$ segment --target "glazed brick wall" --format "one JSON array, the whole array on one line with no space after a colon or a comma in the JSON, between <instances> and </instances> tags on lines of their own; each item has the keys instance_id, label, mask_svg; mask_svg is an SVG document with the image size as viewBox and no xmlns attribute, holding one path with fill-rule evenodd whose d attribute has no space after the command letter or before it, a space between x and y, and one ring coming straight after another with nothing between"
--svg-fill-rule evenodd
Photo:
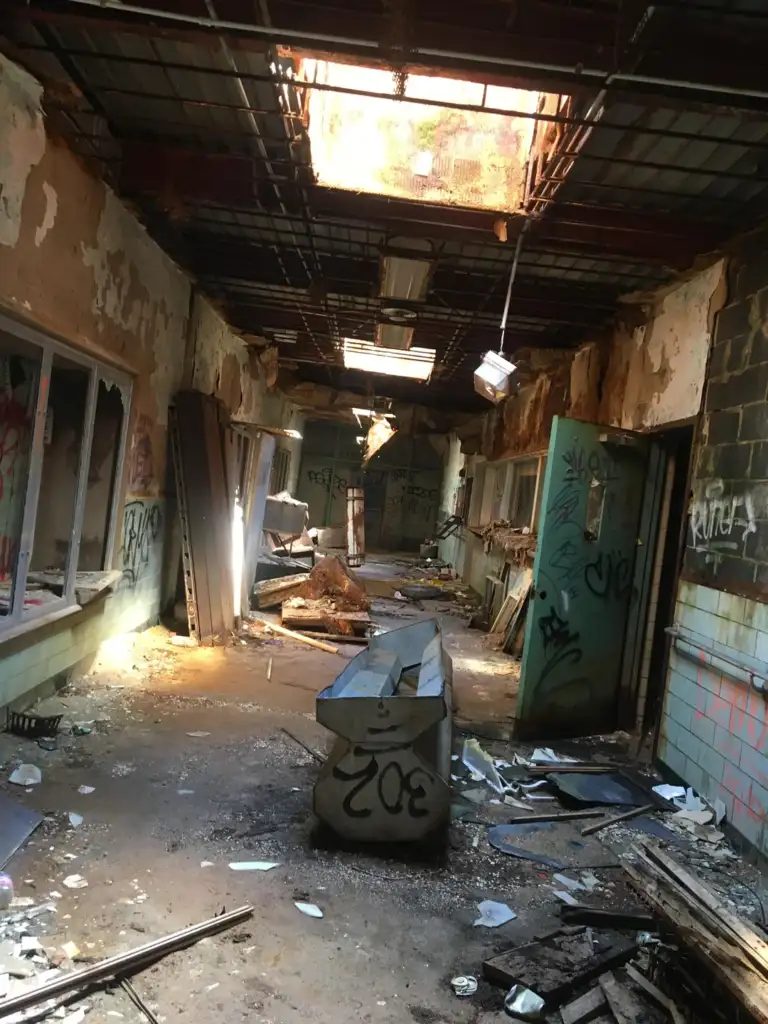
<instances>
[{"instance_id":1,"label":"glazed brick wall","mask_svg":"<svg viewBox=\"0 0 768 1024\"><path fill-rule=\"evenodd\" d=\"M692 517L684 565L684 578L754 598L768 598L768 235L763 234L746 241L741 255L728 263L728 301L716 317L705 391L704 406L694 461Z\"/></svg>"},{"instance_id":2,"label":"glazed brick wall","mask_svg":"<svg viewBox=\"0 0 768 1024\"><path fill-rule=\"evenodd\" d=\"M768 677L768 605L696 584L683 582L679 589L675 616L676 624L690 641L684 654L672 649L657 755L672 772L710 801L721 799L725 805L728 822L758 850L768 857L768 702L749 685L749 674L718 660L697 656L695 645L697 641L730 656L743 659L760 678Z\"/></svg>"}]
</instances>

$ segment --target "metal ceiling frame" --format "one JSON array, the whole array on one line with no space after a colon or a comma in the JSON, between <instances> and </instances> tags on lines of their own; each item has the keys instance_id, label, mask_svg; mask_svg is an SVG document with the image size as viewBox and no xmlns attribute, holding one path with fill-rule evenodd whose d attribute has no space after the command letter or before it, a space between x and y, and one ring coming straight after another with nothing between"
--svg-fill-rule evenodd
<instances>
[{"instance_id":1,"label":"metal ceiling frame","mask_svg":"<svg viewBox=\"0 0 768 1024\"><path fill-rule=\"evenodd\" d=\"M568 107L555 113L504 110L481 104L450 103L298 80L273 44L307 37L273 25L265 0L255 4L261 24L246 25L218 17L239 0L204 0L206 18L103 0L34 0L14 46L50 74L52 57L82 94L76 104L45 97L50 116L78 150L98 162L118 190L140 204L151 235L192 274L246 337L276 338L282 360L300 367L303 378L366 389L366 378L340 368L339 347L343 336L370 336L382 316L378 289L379 257L394 236L432 239L435 266L426 300L416 304L415 345L437 348L439 364L422 400L474 407L470 361L498 341L498 322L514 252L520 259L508 317L510 346L570 346L609 327L622 295L664 284L702 253L714 252L739 228L768 213L768 92L696 82L672 84L673 105L650 107L616 100L628 86L666 87L665 76L578 69L485 55L482 66L551 73L554 93L566 70L578 90ZM533 120L537 143L556 130L556 143L529 162L528 218L513 213L356 194L318 187L314 181L303 97L311 90ZM688 116L679 112L680 95L708 90L713 112L729 100L761 109ZM205 60L189 60L200 37L169 32L168 23L202 28L206 39ZM638 45L627 58L637 68L649 27L642 17L632 38ZM442 50L416 47L403 55L411 65L419 56L441 66ZM259 50L237 46L241 34L267 43ZM135 33L130 53L123 50L122 32ZM392 395L415 394L394 381ZM0 0L0 7L18 10L18 0ZM176 208L167 216L169 189ZM316 9L315 0L290 0Z\"/></svg>"}]
</instances>

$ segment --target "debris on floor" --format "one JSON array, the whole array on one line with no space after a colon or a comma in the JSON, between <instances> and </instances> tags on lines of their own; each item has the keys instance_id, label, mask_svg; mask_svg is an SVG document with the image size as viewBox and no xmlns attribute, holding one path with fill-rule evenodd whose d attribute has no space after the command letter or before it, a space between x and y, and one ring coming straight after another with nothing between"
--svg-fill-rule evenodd
<instances>
[{"instance_id":1,"label":"debris on floor","mask_svg":"<svg viewBox=\"0 0 768 1024\"><path fill-rule=\"evenodd\" d=\"M121 669L98 669L63 690L56 749L42 749L30 734L0 733L0 865L14 881L0 924L0 1024L28 1019L134 1022L145 1005L156 1020L227 1015L256 1020L306 1019L306 991L312 991L312 1019L324 1024L361 1013L377 1024L393 1020L458 1024L514 1019L551 1024L696 1024L705 1020L767 1022L763 880L732 848L723 809L683 787L668 790L620 737L535 745L510 740L507 694L517 677L496 674L501 656L464 628L461 600L395 601L391 585L386 596L367 593L377 630L359 663L325 656L259 628L248 645L177 651L157 629L134 636ZM218 939L202 938L160 960L129 967L133 982L98 980L85 999L78 975L135 953L137 944L242 904L256 905L254 920L242 919ZM441 569L409 563L397 579L430 585ZM11 771L26 763L40 767L40 783L11 786ZM64 987L21 1010L13 1000L52 982ZM335 816L319 814L318 794L328 782L337 787ZM373 843L359 839L374 818L379 834ZM434 814L432 778L439 779L440 814ZM325 714L343 753L338 754L322 723ZM426 820L440 825L413 839ZM379 680L358 678L361 667ZM382 701L382 688L399 698Z\"/></svg>"}]
</instances>

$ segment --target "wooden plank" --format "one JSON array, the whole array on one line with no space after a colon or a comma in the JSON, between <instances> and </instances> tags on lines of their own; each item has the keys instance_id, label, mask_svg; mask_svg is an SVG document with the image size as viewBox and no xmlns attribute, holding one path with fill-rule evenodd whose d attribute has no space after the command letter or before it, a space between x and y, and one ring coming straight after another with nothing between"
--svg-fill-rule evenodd
<instances>
[{"instance_id":1,"label":"wooden plank","mask_svg":"<svg viewBox=\"0 0 768 1024\"><path fill-rule=\"evenodd\" d=\"M527 606L532 582L532 571L526 568L520 575L512 592L517 594L517 600L510 617L503 646L503 650L507 653L511 653L520 627L525 620L523 613Z\"/></svg>"},{"instance_id":2,"label":"wooden plank","mask_svg":"<svg viewBox=\"0 0 768 1024\"><path fill-rule=\"evenodd\" d=\"M604 828L624 821L629 820L655 810L656 808L654 804L649 804L632 809L623 813L606 818L602 821L586 827L581 832L582 836L588 836L596 833Z\"/></svg>"},{"instance_id":3,"label":"wooden plank","mask_svg":"<svg viewBox=\"0 0 768 1024\"><path fill-rule=\"evenodd\" d=\"M505 597L500 609L489 631L493 633L505 632L509 624L510 619L517 603L517 599L511 591Z\"/></svg>"},{"instance_id":4,"label":"wooden plank","mask_svg":"<svg viewBox=\"0 0 768 1024\"><path fill-rule=\"evenodd\" d=\"M601 1014L607 1007L605 996L601 988L597 987L561 1008L561 1015L563 1024L588 1024Z\"/></svg>"},{"instance_id":5,"label":"wooden plank","mask_svg":"<svg viewBox=\"0 0 768 1024\"><path fill-rule=\"evenodd\" d=\"M726 928L764 976L768 980L768 945L748 923L728 910L718 897L702 883L687 871L671 857L660 849L646 845L646 853L651 859L659 864L699 901L720 919Z\"/></svg>"},{"instance_id":6,"label":"wooden plank","mask_svg":"<svg viewBox=\"0 0 768 1024\"><path fill-rule=\"evenodd\" d=\"M550 950L544 945L524 955L513 949L484 961L482 967L484 977L490 982L508 988L519 983L531 988L539 993L546 1002L547 1012L551 1012L571 999L576 991L594 981L607 972L626 963L636 955L639 947L633 942L619 937L607 951L596 955L573 959L572 973L568 977L563 967L563 953L560 949ZM573 954L566 950L565 955L572 958ZM547 960L548 952L555 954Z\"/></svg>"},{"instance_id":7,"label":"wooden plank","mask_svg":"<svg viewBox=\"0 0 768 1024\"><path fill-rule=\"evenodd\" d=\"M625 862L624 867L633 886L655 913L666 919L677 936L699 960L703 968L715 974L759 1024L768 1024L768 985L734 944L730 935L723 936L721 920L701 904L694 904L674 884L646 855L642 847L637 850L637 858L633 863Z\"/></svg>"},{"instance_id":8,"label":"wooden plank","mask_svg":"<svg viewBox=\"0 0 768 1024\"><path fill-rule=\"evenodd\" d=\"M231 510L228 503L216 400L193 391L178 393L174 400L184 487L195 594L197 606L197 632L202 643L224 638L234 625L234 603L231 569Z\"/></svg>"},{"instance_id":9,"label":"wooden plank","mask_svg":"<svg viewBox=\"0 0 768 1024\"><path fill-rule=\"evenodd\" d=\"M647 1008L630 989L620 984L610 971L599 977L599 983L609 1007L614 1016L617 1024L647 1024L648 1018L648 1012Z\"/></svg>"},{"instance_id":10,"label":"wooden plank","mask_svg":"<svg viewBox=\"0 0 768 1024\"><path fill-rule=\"evenodd\" d=\"M362 632L366 631L370 624L370 617L368 613L363 611L337 611L321 604L308 603L304 606L296 606L286 602L282 608L281 616L283 623L291 628L310 631L319 627L338 634L352 635L355 631Z\"/></svg>"},{"instance_id":11,"label":"wooden plank","mask_svg":"<svg viewBox=\"0 0 768 1024\"><path fill-rule=\"evenodd\" d=\"M254 588L254 595L256 602L256 606L260 609L275 607L291 597L298 596L302 585L310 579L310 573L299 573L293 575L260 581Z\"/></svg>"},{"instance_id":12,"label":"wooden plank","mask_svg":"<svg viewBox=\"0 0 768 1024\"><path fill-rule=\"evenodd\" d=\"M672 1019L674 1024L686 1024L686 1018L672 999L659 989L631 964L627 964L625 969L628 977L654 1001L668 1012Z\"/></svg>"}]
</instances>

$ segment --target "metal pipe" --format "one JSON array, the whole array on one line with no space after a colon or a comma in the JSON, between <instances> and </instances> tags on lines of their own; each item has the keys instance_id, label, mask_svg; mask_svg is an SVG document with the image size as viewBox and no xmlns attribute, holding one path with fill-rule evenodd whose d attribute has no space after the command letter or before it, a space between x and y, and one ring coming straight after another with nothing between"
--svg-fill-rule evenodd
<instances>
[{"instance_id":1,"label":"metal pipe","mask_svg":"<svg viewBox=\"0 0 768 1024\"><path fill-rule=\"evenodd\" d=\"M21 994L0 1001L0 1018L25 1010L55 997L138 969L169 953L182 949L199 939L239 923L252 915L254 910L252 906L247 905L173 933L163 938L151 941L133 950L115 955L78 971L71 972Z\"/></svg>"},{"instance_id":2,"label":"metal pipe","mask_svg":"<svg viewBox=\"0 0 768 1024\"><path fill-rule=\"evenodd\" d=\"M724 654L713 645L705 644L695 640L675 626L665 628L665 632L672 637L675 650L682 656L701 664L702 659L693 656L678 644L682 643L716 660L736 667L748 677L747 685L761 695L768 703L768 670L764 674L756 671L754 667L744 660L729 654ZM737 682L745 683L744 679L731 673L723 672ZM712 663L705 660L704 664L717 669ZM760 678L763 682L762 686L757 685L755 680Z\"/></svg>"},{"instance_id":3,"label":"metal pipe","mask_svg":"<svg viewBox=\"0 0 768 1024\"><path fill-rule=\"evenodd\" d=\"M500 333L499 354L503 354L506 327L511 297L512 288L516 275L524 236L531 221L530 217L529 219L525 221L517 239L507 288L504 307L500 327L501 335Z\"/></svg>"},{"instance_id":4,"label":"metal pipe","mask_svg":"<svg viewBox=\"0 0 768 1024\"><path fill-rule=\"evenodd\" d=\"M665 77L624 73L610 73L600 68L564 65L540 61L529 61L506 57L481 55L429 47L415 47L408 50L408 57L413 60L430 57L470 63L578 77L582 81L592 79L600 87L609 79L615 82L690 90L727 97L734 96L758 100L768 100L768 91L719 85L712 83L670 79ZM195 26L207 30L236 32L272 41L295 40L341 46L351 46L366 50L378 56L380 52L380 41L323 33L308 33L298 30L258 25L163 10L115 0L67 0L71 3L103 10L112 10L124 14L136 14L155 20L162 20Z\"/></svg>"},{"instance_id":5,"label":"metal pipe","mask_svg":"<svg viewBox=\"0 0 768 1024\"><path fill-rule=\"evenodd\" d=\"M551 114L407 96L299 79L293 79L290 84L298 90L317 90L364 98L385 99L394 102L470 112L484 113L568 126L590 126L587 118L563 114ZM768 150L768 142L744 140L672 129L655 128L635 123L620 124L602 120L593 123L594 128L695 142L701 142L759 150ZM185 63L153 60L124 54L108 54L69 48L60 52L66 56L110 63L124 63L169 71L191 72L203 76L233 77L234 73L221 68L201 67ZM238 72L238 76L244 81L268 84L277 82L273 76L248 72ZM138 90L128 90L96 84L92 87L101 92L141 96L150 95ZM175 95L161 96L157 99L208 106L226 106L208 101L190 100ZM17 44L19 49L47 53L48 47L31 44ZM252 107L253 112L278 115L278 111L259 110ZM300 114L282 114L301 120Z\"/></svg>"}]
</instances>

